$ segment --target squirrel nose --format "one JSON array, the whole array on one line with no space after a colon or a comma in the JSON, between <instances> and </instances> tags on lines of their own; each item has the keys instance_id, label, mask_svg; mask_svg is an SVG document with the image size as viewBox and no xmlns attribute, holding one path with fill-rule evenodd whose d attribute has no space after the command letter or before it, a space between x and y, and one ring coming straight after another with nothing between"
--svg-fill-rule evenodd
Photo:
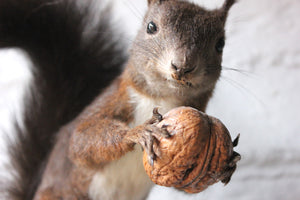
<instances>
[{"instance_id":1,"label":"squirrel nose","mask_svg":"<svg viewBox=\"0 0 300 200\"><path fill-rule=\"evenodd\" d=\"M193 72L196 67L197 66L186 66L186 64L177 63L177 64L173 61L172 60L171 65L172 69L176 72L175 73L177 79L181 79L182 76L187 74Z\"/></svg>"}]
</instances>

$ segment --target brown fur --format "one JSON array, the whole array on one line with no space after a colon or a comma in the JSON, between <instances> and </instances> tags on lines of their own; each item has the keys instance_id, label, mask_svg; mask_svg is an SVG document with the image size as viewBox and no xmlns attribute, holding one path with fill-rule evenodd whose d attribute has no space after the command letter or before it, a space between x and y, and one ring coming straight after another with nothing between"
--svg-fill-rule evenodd
<instances>
[{"instance_id":1,"label":"brown fur","mask_svg":"<svg viewBox=\"0 0 300 200\"><path fill-rule=\"evenodd\" d=\"M64 199L70 196L79 199L83 196L87 195L89 184L93 175L111 161L119 158L127 152L132 150L134 143L124 138L129 129L127 125L131 120L132 107L128 103L128 98L124 81L117 79L114 83L103 92L76 120L65 127L59 132L56 146L51 155L46 169L44 175L44 179L40 187L35 199L40 199L40 194L44 196L49 193L49 188L56 195L60 195Z\"/></svg>"},{"instance_id":2,"label":"brown fur","mask_svg":"<svg viewBox=\"0 0 300 200\"><path fill-rule=\"evenodd\" d=\"M78 125L71 138L70 145L70 157L76 164L97 169L100 166L106 163L119 158L133 148L133 143L124 142L124 138L127 132L129 131L128 124L132 119L132 111L133 107L129 104L129 98L126 91L126 82L121 80L117 80L92 104L82 116L80 116Z\"/></svg>"}]
</instances>

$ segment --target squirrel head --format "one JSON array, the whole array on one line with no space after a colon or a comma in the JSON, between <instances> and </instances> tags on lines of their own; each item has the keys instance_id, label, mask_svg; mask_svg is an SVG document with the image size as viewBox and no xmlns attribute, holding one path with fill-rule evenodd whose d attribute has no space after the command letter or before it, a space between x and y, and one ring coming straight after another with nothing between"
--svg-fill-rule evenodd
<instances>
[{"instance_id":1,"label":"squirrel head","mask_svg":"<svg viewBox=\"0 0 300 200\"><path fill-rule=\"evenodd\" d=\"M198 94L213 90L220 75L221 70L222 54L225 43L225 32L224 27L229 9L234 4L235 0L226 0L221 8L213 10L207 10L190 2L179 0L148 0L148 10L144 18L142 26L132 45L130 63L134 69L136 78L135 82L142 82L146 83L144 89L153 96L172 96L180 94Z\"/></svg>"}]
</instances>

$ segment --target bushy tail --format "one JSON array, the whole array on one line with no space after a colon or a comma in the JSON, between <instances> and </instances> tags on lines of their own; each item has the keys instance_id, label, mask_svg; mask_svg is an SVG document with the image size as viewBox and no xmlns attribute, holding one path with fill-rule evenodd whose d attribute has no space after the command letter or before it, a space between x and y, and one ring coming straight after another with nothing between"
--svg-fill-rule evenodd
<instances>
[{"instance_id":1,"label":"bushy tail","mask_svg":"<svg viewBox=\"0 0 300 200\"><path fill-rule=\"evenodd\" d=\"M46 159L52 148L55 135L59 128L71 120L107 86L121 71L121 67L125 60L124 54L117 41L112 39L113 31L109 24L110 18L108 10L103 11L98 20L94 20L89 13L91 5L85 6L81 5L77 2L68 0L0 0L0 48L16 47L25 50L34 64L32 68L33 80L24 102L24 123L21 128L17 125L17 132L16 141L12 142L9 147L13 165L16 170L13 184L9 191L10 199L19 200L32 200L40 180ZM84 3L91 4L91 0Z\"/></svg>"}]
</instances>

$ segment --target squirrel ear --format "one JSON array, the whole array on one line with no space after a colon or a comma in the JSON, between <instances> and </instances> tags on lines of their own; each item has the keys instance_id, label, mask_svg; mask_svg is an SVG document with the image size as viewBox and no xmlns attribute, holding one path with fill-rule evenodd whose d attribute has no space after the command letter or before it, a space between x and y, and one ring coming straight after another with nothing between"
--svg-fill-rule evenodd
<instances>
[{"instance_id":1,"label":"squirrel ear","mask_svg":"<svg viewBox=\"0 0 300 200\"><path fill-rule=\"evenodd\" d=\"M150 5L156 3L160 4L161 3L164 1L168 1L166 0L148 0L148 5Z\"/></svg>"},{"instance_id":2,"label":"squirrel ear","mask_svg":"<svg viewBox=\"0 0 300 200\"><path fill-rule=\"evenodd\" d=\"M225 12L227 13L231 7L236 1L237 0L225 0L225 1L221 9Z\"/></svg>"},{"instance_id":3,"label":"squirrel ear","mask_svg":"<svg viewBox=\"0 0 300 200\"><path fill-rule=\"evenodd\" d=\"M221 12L221 18L224 20L226 20L228 13L228 12L232 6L236 1L237 0L225 0L224 4L223 5L220 10Z\"/></svg>"}]
</instances>

